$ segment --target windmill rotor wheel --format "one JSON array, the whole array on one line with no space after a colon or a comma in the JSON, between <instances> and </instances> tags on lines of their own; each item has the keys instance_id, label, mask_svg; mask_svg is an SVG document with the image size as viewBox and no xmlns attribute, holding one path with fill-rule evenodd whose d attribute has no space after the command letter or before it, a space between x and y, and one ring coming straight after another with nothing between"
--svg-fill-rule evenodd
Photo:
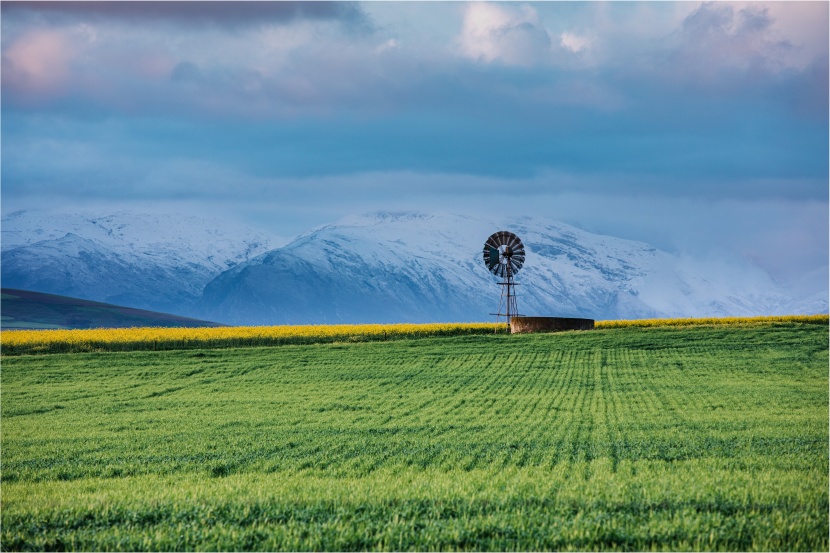
<instances>
[{"instance_id":1,"label":"windmill rotor wheel","mask_svg":"<svg viewBox=\"0 0 830 553\"><path fill-rule=\"evenodd\" d=\"M509 274L514 275L520 270L524 263L525 259L525 251L524 246L520 239L514 234L508 231L498 231L490 236L486 241L484 245L483 252L484 261L489 271L495 275L503 278Z\"/></svg>"}]
</instances>

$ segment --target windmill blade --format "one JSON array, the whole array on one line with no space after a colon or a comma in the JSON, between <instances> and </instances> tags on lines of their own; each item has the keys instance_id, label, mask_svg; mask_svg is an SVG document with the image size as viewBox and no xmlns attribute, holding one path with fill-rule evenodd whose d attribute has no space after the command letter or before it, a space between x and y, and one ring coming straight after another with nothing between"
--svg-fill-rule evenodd
<instances>
[{"instance_id":1,"label":"windmill blade","mask_svg":"<svg viewBox=\"0 0 830 553\"><path fill-rule=\"evenodd\" d=\"M524 252L520 252L522 253L514 254L513 259L514 261L518 263L518 264L520 268L523 264L525 260L525 256Z\"/></svg>"},{"instance_id":2,"label":"windmill blade","mask_svg":"<svg viewBox=\"0 0 830 553\"><path fill-rule=\"evenodd\" d=\"M523 254L524 252L524 246L522 242L519 238L514 235L514 240L512 246L512 247L516 253L520 253Z\"/></svg>"}]
</instances>

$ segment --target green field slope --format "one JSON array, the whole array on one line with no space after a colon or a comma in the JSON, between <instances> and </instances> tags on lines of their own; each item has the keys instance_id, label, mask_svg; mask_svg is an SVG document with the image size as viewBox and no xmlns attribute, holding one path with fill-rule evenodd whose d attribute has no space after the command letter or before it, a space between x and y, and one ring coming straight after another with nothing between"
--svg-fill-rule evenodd
<instances>
[{"instance_id":1,"label":"green field slope","mask_svg":"<svg viewBox=\"0 0 830 553\"><path fill-rule=\"evenodd\" d=\"M110 353L3 357L2 374L2 549L187 550L828 550L828 328L820 324L778 323L741 327L625 328L579 333L465 336L384 342L191 351Z\"/></svg>"},{"instance_id":2,"label":"green field slope","mask_svg":"<svg viewBox=\"0 0 830 553\"><path fill-rule=\"evenodd\" d=\"M151 327L216 327L221 325L216 323L162 313L63 296L18 289L3 288L0 297L0 311L2 315L0 325L4 329L63 329Z\"/></svg>"}]
</instances>

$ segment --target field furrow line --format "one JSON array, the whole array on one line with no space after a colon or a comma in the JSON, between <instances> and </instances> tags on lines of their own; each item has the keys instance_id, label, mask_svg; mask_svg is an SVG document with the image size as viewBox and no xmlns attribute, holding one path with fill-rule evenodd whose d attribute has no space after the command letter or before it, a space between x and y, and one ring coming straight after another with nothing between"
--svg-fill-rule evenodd
<instances>
[{"instance_id":1,"label":"field furrow line","mask_svg":"<svg viewBox=\"0 0 830 553\"><path fill-rule=\"evenodd\" d=\"M557 371L556 376L552 382L556 384L557 394L551 398L551 410L553 414L552 419L556 423L549 427L550 437L553 447L551 463L554 464L565 461L570 461L573 450L572 440L574 431L573 426L578 417L576 410L579 398L578 382L579 378L578 353L571 351L567 351L562 354L561 371Z\"/></svg>"},{"instance_id":2,"label":"field furrow line","mask_svg":"<svg viewBox=\"0 0 830 553\"><path fill-rule=\"evenodd\" d=\"M608 361L606 350L595 351L593 362L593 369L590 374L592 385L592 396L590 402L590 418L591 422L590 437L590 451L593 459L605 457L610 458L608 429L606 391L605 366Z\"/></svg>"},{"instance_id":3,"label":"field furrow line","mask_svg":"<svg viewBox=\"0 0 830 553\"><path fill-rule=\"evenodd\" d=\"M621 417L619 408L622 386L618 379L618 374L627 372L628 368L622 358L620 350L605 351L606 357L606 363L604 367L604 381L607 392L604 415L608 442L607 447L611 461L611 471L616 473L619 462L619 451L620 423Z\"/></svg>"},{"instance_id":4,"label":"field furrow line","mask_svg":"<svg viewBox=\"0 0 830 553\"><path fill-rule=\"evenodd\" d=\"M586 405L589 400L590 392L589 388L590 382L589 374L593 352L580 351L574 361L574 369L572 377L569 381L569 392L568 396L571 400L570 406L566 405L569 415L565 422L563 429L565 436L565 446L568 453L567 461L573 466L586 460L587 453L583 442L585 438L585 430L590 427L590 413L586 413Z\"/></svg>"},{"instance_id":5,"label":"field furrow line","mask_svg":"<svg viewBox=\"0 0 830 553\"><path fill-rule=\"evenodd\" d=\"M552 358L557 360L561 358L561 351L547 352L544 356L534 352L530 365L536 368L528 383L527 400L525 407L517 418L521 425L520 435L518 441L523 446L517 461L520 467L530 463L536 465L542 464L548 458L556 453L551 451L551 444L555 443L555 431L552 427L558 421L558 417L549 416L554 412L554 406L561 397L563 390L561 386L557 385L560 381L558 372L562 369L555 362L551 362Z\"/></svg>"},{"instance_id":6,"label":"field furrow line","mask_svg":"<svg viewBox=\"0 0 830 553\"><path fill-rule=\"evenodd\" d=\"M521 391L527 389L529 378L526 357L519 353L513 352L504 357L501 371L487 388L489 394L494 394L497 399L485 413L486 426L487 430L478 443L479 450L476 454L479 459L489 457L488 464L496 458L502 458L502 464L512 464L511 459L516 449L520 446L523 434L522 429L527 418L527 407L521 399L526 396Z\"/></svg>"}]
</instances>

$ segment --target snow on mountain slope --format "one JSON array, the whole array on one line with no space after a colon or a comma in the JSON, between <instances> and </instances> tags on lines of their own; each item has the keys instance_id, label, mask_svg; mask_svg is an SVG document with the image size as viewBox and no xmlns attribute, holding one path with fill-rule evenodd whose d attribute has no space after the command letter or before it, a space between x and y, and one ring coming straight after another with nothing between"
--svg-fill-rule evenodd
<instances>
[{"instance_id":1,"label":"snow on mountain slope","mask_svg":"<svg viewBox=\"0 0 830 553\"><path fill-rule=\"evenodd\" d=\"M500 287L481 262L482 242L495 230L513 230L525 241L527 256L525 265L517 276L520 312L529 315L581 316L599 319L665 316L723 316L827 311L827 293L799 299L787 295L761 270L745 262L703 261L660 251L645 243L594 234L543 218L493 219L426 213L376 213L353 216L313 229L280 248L280 239L215 220L169 215L123 212L112 214L79 213L71 214L27 211L10 214L2 220L2 285L239 324L466 321L490 320L499 303Z\"/></svg>"},{"instance_id":2,"label":"snow on mountain slope","mask_svg":"<svg viewBox=\"0 0 830 553\"><path fill-rule=\"evenodd\" d=\"M4 286L70 296L186 315L192 314L192 306L200 297L206 283L222 272L282 244L280 240L247 228L232 226L224 222L199 217L128 212L108 213L64 213L41 211L19 211L2 218L2 281Z\"/></svg>"},{"instance_id":3,"label":"snow on mountain slope","mask_svg":"<svg viewBox=\"0 0 830 553\"><path fill-rule=\"evenodd\" d=\"M523 268L517 275L520 313L528 315L577 316L599 319L668 316L726 316L776 313L789 300L761 269L737 262L699 267L692 260L655 249L644 243L590 233L565 224L538 218L505 220L422 213L375 213L349 217L309 231L282 248L275 249L224 272L206 286L198 315L237 324L271 324L460 321L493 320L489 314L498 308L500 289L497 279L486 270L481 259L484 239L497 230L510 230L521 236L528 254Z\"/></svg>"}]
</instances>

